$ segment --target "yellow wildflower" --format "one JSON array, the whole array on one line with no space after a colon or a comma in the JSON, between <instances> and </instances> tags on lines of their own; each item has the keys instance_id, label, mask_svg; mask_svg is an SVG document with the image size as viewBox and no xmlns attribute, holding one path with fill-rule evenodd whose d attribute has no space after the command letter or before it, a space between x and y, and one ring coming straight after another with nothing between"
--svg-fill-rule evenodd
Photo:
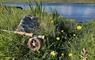
<instances>
[{"instance_id":1,"label":"yellow wildflower","mask_svg":"<svg viewBox=\"0 0 95 60\"><path fill-rule=\"evenodd\" d=\"M71 54L70 52L68 56L70 57L73 56L72 52Z\"/></svg>"},{"instance_id":2,"label":"yellow wildflower","mask_svg":"<svg viewBox=\"0 0 95 60\"><path fill-rule=\"evenodd\" d=\"M61 30L61 32L64 32L64 30Z\"/></svg>"},{"instance_id":3,"label":"yellow wildflower","mask_svg":"<svg viewBox=\"0 0 95 60\"><path fill-rule=\"evenodd\" d=\"M81 30L82 28L83 27L79 25L75 28L78 30Z\"/></svg>"},{"instance_id":4,"label":"yellow wildflower","mask_svg":"<svg viewBox=\"0 0 95 60\"><path fill-rule=\"evenodd\" d=\"M56 40L60 40L60 37L56 37Z\"/></svg>"},{"instance_id":5,"label":"yellow wildflower","mask_svg":"<svg viewBox=\"0 0 95 60\"><path fill-rule=\"evenodd\" d=\"M51 23L55 22L53 21L52 19Z\"/></svg>"},{"instance_id":6,"label":"yellow wildflower","mask_svg":"<svg viewBox=\"0 0 95 60\"><path fill-rule=\"evenodd\" d=\"M64 56L64 53L62 51L61 56Z\"/></svg>"},{"instance_id":7,"label":"yellow wildflower","mask_svg":"<svg viewBox=\"0 0 95 60\"><path fill-rule=\"evenodd\" d=\"M57 53L55 51L51 51L50 54L52 56L56 56Z\"/></svg>"}]
</instances>

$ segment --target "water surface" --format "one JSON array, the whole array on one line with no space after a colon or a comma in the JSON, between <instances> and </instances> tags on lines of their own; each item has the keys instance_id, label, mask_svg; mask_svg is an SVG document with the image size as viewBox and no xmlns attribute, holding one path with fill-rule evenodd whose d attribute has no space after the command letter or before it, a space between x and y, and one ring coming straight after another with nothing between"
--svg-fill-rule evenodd
<instances>
[{"instance_id":1,"label":"water surface","mask_svg":"<svg viewBox=\"0 0 95 60\"><path fill-rule=\"evenodd\" d=\"M89 4L75 3L71 4L73 3L64 4L66 3L43 3L39 5L43 6L42 7L43 10L44 8L46 12L50 13L56 11L57 11L58 14L62 16L66 16L64 17L75 19L79 21L84 21L88 20L95 19L95 4ZM29 7L29 5L28 3L2 3L2 5L10 6L14 6L21 7L24 9L30 8ZM32 7L35 6L37 5L35 3L32 3L30 4Z\"/></svg>"}]
</instances>

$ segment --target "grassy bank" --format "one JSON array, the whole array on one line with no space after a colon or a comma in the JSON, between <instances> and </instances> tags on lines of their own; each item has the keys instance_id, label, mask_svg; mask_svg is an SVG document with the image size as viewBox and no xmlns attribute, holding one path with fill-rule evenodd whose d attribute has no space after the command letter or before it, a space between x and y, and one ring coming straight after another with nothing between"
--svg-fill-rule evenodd
<instances>
[{"instance_id":1,"label":"grassy bank","mask_svg":"<svg viewBox=\"0 0 95 60\"><path fill-rule=\"evenodd\" d=\"M40 28L34 32L36 33L34 34L42 34L46 36L46 38L44 44L40 50L38 52L34 52L30 50L27 46L27 42L29 38L30 37L25 36L21 36L17 34L11 33L0 31L0 60L10 60L14 59L19 60L51 60L63 60L61 59L70 60L84 60L82 59L90 60L94 60L95 58L95 29L95 21L91 21L84 23L78 23L74 20L63 17L60 17L58 14L54 13L50 14L46 13L42 13L40 8L39 7L26 10L24 10L13 8L6 8L8 7L4 8L3 12L1 12L0 17L0 29L4 29L13 31L14 30L15 30L20 21L23 16L28 15L32 15L38 17L40 25Z\"/></svg>"}]
</instances>

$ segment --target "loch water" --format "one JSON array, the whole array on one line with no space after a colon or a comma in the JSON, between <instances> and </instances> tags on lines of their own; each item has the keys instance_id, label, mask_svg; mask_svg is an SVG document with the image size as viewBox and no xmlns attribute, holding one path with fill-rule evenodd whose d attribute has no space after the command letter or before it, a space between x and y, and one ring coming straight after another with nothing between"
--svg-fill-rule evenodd
<instances>
[{"instance_id":1,"label":"loch water","mask_svg":"<svg viewBox=\"0 0 95 60\"><path fill-rule=\"evenodd\" d=\"M55 11L60 15L68 18L75 19L79 21L81 21L94 20L95 18L95 4L93 4L85 3L87 4L83 3L41 3L40 5L42 6L42 10L43 8L46 12L51 13ZM26 9L30 7L31 4L31 6L32 7L37 5L34 3L30 3L30 4L26 3L3 3L0 5L5 6L11 6L20 7L24 9Z\"/></svg>"}]
</instances>

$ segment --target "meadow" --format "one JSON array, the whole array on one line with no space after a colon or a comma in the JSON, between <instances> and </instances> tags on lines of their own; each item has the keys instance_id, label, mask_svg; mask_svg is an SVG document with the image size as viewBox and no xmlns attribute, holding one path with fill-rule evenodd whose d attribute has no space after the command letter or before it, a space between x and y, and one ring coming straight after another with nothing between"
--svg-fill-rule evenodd
<instances>
[{"instance_id":1,"label":"meadow","mask_svg":"<svg viewBox=\"0 0 95 60\"><path fill-rule=\"evenodd\" d=\"M75 22L77 21L73 19L69 19L65 17L61 17L56 13L58 12L52 13L50 14L45 12L41 12L41 7L39 6L35 7L37 8L32 8L23 10L15 8L7 7L0 7L0 38L0 60L94 60L95 58L95 20L90 20L87 22L83 23ZM39 28L33 33L40 35L42 34L46 36L46 37L43 44L42 48L38 51L37 52L33 52L32 50L27 47L27 42L29 38L30 37L24 36L20 36L22 35L15 34L11 32L5 32L1 31L1 29L7 29L5 30L15 31L19 23L23 16L25 16L26 15L32 15L38 17L40 25Z\"/></svg>"}]
</instances>

